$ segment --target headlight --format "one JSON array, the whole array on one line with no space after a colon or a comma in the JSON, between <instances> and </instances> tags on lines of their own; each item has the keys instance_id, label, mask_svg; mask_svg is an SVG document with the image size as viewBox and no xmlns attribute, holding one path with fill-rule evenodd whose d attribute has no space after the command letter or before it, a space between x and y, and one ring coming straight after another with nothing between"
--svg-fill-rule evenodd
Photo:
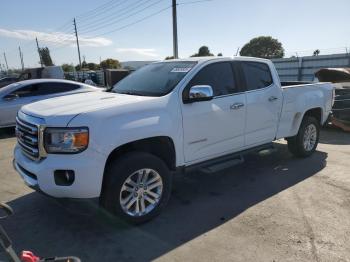
<instances>
[{"instance_id":1,"label":"headlight","mask_svg":"<svg viewBox=\"0 0 350 262\"><path fill-rule=\"evenodd\" d=\"M83 127L81 128L46 128L44 132L44 146L47 153L66 153L71 154L78 153L83 151L87 148L89 140L89 132L87 127Z\"/></svg>"}]
</instances>

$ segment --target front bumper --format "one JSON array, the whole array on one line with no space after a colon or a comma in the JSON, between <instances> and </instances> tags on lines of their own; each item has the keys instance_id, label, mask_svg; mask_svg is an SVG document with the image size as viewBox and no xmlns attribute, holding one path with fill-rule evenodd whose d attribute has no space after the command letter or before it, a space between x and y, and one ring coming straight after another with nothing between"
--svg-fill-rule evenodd
<instances>
[{"instance_id":1,"label":"front bumper","mask_svg":"<svg viewBox=\"0 0 350 262\"><path fill-rule=\"evenodd\" d=\"M22 178L27 186L50 196L61 198L95 198L100 196L101 191L104 168L106 160L105 156L93 150L88 149L79 154L67 155L48 155L46 158L39 161L33 161L23 154L19 146L16 146L14 152L13 166ZM68 186L61 186L56 184L54 177L54 170L73 170L75 174L75 178L73 184Z\"/></svg>"}]
</instances>

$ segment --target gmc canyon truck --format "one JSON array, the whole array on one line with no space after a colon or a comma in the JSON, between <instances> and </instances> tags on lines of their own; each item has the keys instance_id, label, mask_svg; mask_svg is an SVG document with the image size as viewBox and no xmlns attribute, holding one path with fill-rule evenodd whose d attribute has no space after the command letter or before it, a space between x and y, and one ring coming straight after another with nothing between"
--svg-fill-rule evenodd
<instances>
[{"instance_id":1,"label":"gmc canyon truck","mask_svg":"<svg viewBox=\"0 0 350 262\"><path fill-rule=\"evenodd\" d=\"M286 138L290 150L296 157L308 157L315 151L319 140L319 128L326 120L332 107L334 96L331 84L322 83L288 86L282 86L272 61L254 58L235 57L231 58L196 58L158 62L145 66L118 82L110 92L98 92L79 94L36 102L22 107L17 116L17 144L14 151L14 167L28 186L53 197L62 198L98 198L102 207L132 223L142 223L158 215L167 203L171 193L172 177L176 172L198 168L215 171L242 162L244 153L267 148L275 139Z\"/></svg>"}]
</instances>

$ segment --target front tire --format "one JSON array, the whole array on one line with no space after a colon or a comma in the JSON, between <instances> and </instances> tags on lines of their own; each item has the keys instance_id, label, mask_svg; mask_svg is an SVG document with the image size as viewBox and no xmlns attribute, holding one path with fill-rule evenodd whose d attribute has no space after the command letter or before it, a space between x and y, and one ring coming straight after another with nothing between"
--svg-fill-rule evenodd
<instances>
[{"instance_id":1,"label":"front tire","mask_svg":"<svg viewBox=\"0 0 350 262\"><path fill-rule=\"evenodd\" d=\"M139 224L150 220L159 214L169 200L171 191L172 179L169 169L163 161L157 157L148 153L138 152L131 152L112 162L107 168L105 175L102 194L100 200L101 205L110 212L133 224Z\"/></svg>"},{"instance_id":2,"label":"front tire","mask_svg":"<svg viewBox=\"0 0 350 262\"><path fill-rule=\"evenodd\" d=\"M288 148L291 153L297 157L303 158L308 157L313 154L317 147L319 141L320 125L318 121L313 117L305 116L301 124L297 135L293 137L287 139L288 143Z\"/></svg>"}]
</instances>

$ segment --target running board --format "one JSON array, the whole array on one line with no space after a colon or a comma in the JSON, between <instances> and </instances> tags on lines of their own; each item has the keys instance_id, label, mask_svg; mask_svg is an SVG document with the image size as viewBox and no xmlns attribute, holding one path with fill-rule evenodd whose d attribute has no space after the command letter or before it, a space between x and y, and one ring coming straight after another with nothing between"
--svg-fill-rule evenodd
<instances>
[{"instance_id":1,"label":"running board","mask_svg":"<svg viewBox=\"0 0 350 262\"><path fill-rule=\"evenodd\" d=\"M190 172L195 170L199 170L205 173L210 173L219 171L240 164L244 162L244 155L252 153L261 153L270 151L274 149L273 143L266 144L255 147L245 150L236 153L230 154L213 159L198 163L188 166L184 166L180 168L181 172Z\"/></svg>"},{"instance_id":2,"label":"running board","mask_svg":"<svg viewBox=\"0 0 350 262\"><path fill-rule=\"evenodd\" d=\"M209 173L213 173L218 172L222 170L227 169L240 164L244 162L244 159L242 155L241 155L237 158L236 158L219 163L206 167L201 168L199 171L209 174Z\"/></svg>"}]
</instances>

